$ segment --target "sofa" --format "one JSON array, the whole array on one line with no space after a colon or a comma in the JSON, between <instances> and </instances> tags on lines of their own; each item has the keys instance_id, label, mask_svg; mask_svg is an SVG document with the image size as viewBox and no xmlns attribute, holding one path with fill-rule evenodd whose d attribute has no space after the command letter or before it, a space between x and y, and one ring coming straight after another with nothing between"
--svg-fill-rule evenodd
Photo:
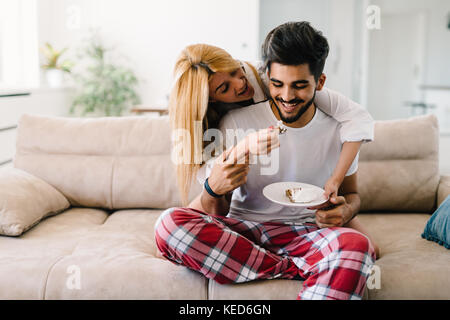
<instances>
[{"instance_id":1,"label":"sofa","mask_svg":"<svg viewBox=\"0 0 450 320\"><path fill-rule=\"evenodd\" d=\"M294 300L301 288L302 280L261 280L241 284L221 285L207 279L198 273L159 257L154 239L154 223L165 209L180 205L173 162L171 158L171 137L168 116L154 117L67 118L24 114L19 120L16 141L16 152L12 167L0 170L0 299L102 299L277 300ZM433 114L406 119L375 122L375 140L362 146L359 159L358 184L361 200L360 221L373 235L381 250L381 257L377 260L364 295L364 299L450 299L450 252L436 243L420 238L429 216L450 193L450 176L440 176L438 161L439 135L437 118ZM190 194L191 199L202 190L196 183Z\"/></svg>"}]
</instances>

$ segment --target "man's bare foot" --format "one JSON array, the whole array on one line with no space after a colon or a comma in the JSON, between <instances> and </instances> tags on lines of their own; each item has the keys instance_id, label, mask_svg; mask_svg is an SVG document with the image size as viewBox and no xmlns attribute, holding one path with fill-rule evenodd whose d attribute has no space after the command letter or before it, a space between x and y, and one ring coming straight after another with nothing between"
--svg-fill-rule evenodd
<instances>
[{"instance_id":1,"label":"man's bare foot","mask_svg":"<svg viewBox=\"0 0 450 320\"><path fill-rule=\"evenodd\" d=\"M157 249L156 250L156 257L161 259L165 259L161 252Z\"/></svg>"}]
</instances>

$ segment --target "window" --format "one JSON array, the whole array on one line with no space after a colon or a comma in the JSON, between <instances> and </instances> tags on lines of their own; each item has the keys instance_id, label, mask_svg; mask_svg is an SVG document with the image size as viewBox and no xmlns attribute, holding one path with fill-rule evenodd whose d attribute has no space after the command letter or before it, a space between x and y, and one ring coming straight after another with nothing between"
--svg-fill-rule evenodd
<instances>
[{"instance_id":1,"label":"window","mask_svg":"<svg viewBox=\"0 0 450 320\"><path fill-rule=\"evenodd\" d=\"M3 91L14 88L35 87L39 85L38 35L37 26L37 0L0 0L0 89Z\"/></svg>"}]
</instances>

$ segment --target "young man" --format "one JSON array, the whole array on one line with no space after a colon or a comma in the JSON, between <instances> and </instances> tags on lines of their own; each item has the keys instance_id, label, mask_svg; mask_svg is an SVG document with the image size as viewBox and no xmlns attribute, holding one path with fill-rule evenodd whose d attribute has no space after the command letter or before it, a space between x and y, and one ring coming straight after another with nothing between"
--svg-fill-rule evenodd
<instances>
[{"instance_id":1,"label":"young man","mask_svg":"<svg viewBox=\"0 0 450 320\"><path fill-rule=\"evenodd\" d=\"M289 279L301 278L305 280L298 299L361 299L375 254L373 247L365 236L353 229L342 227L356 215L360 204L356 183L357 157L353 162L340 188L338 197L326 204L327 208L291 209L271 202L262 195L262 189L271 183L283 181L297 181L323 186L336 166L342 145L340 140L338 122L317 109L313 103L316 90L320 90L325 82L325 76L322 72L328 52L328 41L306 22L282 24L268 34L263 47L263 56L270 81L269 90L273 100L229 112L223 120L220 128L223 133L234 133L238 129L265 129L280 120L288 127L287 133L279 137L280 147L272 151L269 158L271 164L275 163L276 170L264 171L265 163L242 165L242 174L237 179L227 179L227 164L213 167L209 176L209 188L202 199L202 208L172 208L163 213L156 227L156 240L159 249L166 258L195 270L220 283L236 283L258 279L284 278ZM232 197L219 195L228 194L233 189Z\"/></svg>"}]
</instances>

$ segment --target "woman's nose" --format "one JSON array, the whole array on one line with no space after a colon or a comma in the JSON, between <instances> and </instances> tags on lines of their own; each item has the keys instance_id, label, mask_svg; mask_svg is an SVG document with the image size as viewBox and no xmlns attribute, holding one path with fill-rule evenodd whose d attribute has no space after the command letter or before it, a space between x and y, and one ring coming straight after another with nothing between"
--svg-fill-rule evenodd
<instances>
[{"instance_id":1,"label":"woman's nose","mask_svg":"<svg viewBox=\"0 0 450 320\"><path fill-rule=\"evenodd\" d=\"M243 78L236 78L234 81L234 85L236 94L238 94L244 89L245 83L245 78L241 77Z\"/></svg>"}]
</instances>

